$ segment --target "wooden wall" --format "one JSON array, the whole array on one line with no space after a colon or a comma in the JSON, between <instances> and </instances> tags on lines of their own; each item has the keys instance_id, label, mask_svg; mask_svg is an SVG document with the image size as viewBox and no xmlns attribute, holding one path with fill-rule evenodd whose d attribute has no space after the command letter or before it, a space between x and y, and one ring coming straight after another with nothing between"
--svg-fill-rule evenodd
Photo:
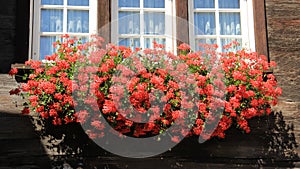
<instances>
[{"instance_id":1,"label":"wooden wall","mask_svg":"<svg viewBox=\"0 0 300 169\"><path fill-rule=\"evenodd\" d=\"M14 59L16 41L15 43L16 29L16 6L17 0L10 0L8 1L4 0L0 0L1 5L0 6L0 50L1 48L0 57L0 73L5 73L6 71L7 73L10 68L10 66Z\"/></svg>"},{"instance_id":2,"label":"wooden wall","mask_svg":"<svg viewBox=\"0 0 300 169\"><path fill-rule=\"evenodd\" d=\"M279 84L283 90L283 94L280 98L280 102L274 109L283 111L283 114L288 123L293 124L295 129L295 134L298 145L300 142L300 74L300 7L300 0L265 0L266 2L267 27L268 33L268 42L270 57L270 59L276 61L278 65L274 72ZM300 149L298 147L297 151L300 153Z\"/></svg>"}]
</instances>

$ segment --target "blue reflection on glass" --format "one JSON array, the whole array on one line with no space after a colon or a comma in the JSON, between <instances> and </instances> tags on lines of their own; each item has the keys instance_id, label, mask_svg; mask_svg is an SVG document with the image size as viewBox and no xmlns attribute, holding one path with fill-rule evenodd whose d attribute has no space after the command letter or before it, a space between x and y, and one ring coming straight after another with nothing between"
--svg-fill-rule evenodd
<instances>
[{"instance_id":1,"label":"blue reflection on glass","mask_svg":"<svg viewBox=\"0 0 300 169\"><path fill-rule=\"evenodd\" d=\"M68 10L68 28L67 32L78 33L89 33L89 11L75 10Z\"/></svg>"},{"instance_id":2,"label":"blue reflection on glass","mask_svg":"<svg viewBox=\"0 0 300 169\"><path fill-rule=\"evenodd\" d=\"M241 28L240 13L224 12L222 13L220 13L220 34L223 35L241 35Z\"/></svg>"},{"instance_id":3,"label":"blue reflection on glass","mask_svg":"<svg viewBox=\"0 0 300 169\"><path fill-rule=\"evenodd\" d=\"M194 0L194 8L214 8L215 6L215 2L214 4L215 0Z\"/></svg>"},{"instance_id":4,"label":"blue reflection on glass","mask_svg":"<svg viewBox=\"0 0 300 169\"><path fill-rule=\"evenodd\" d=\"M219 8L240 8L240 0L219 0Z\"/></svg>"},{"instance_id":5,"label":"blue reflection on glass","mask_svg":"<svg viewBox=\"0 0 300 169\"><path fill-rule=\"evenodd\" d=\"M41 23L40 28L41 32L62 32L63 30L63 10L49 9L43 9L41 12Z\"/></svg>"},{"instance_id":6,"label":"blue reflection on glass","mask_svg":"<svg viewBox=\"0 0 300 169\"><path fill-rule=\"evenodd\" d=\"M56 48L54 48L52 44L58 40L62 41L60 40L62 39L58 36L42 36L40 39L40 60L46 59L44 58L48 55L52 55L55 51L56 53Z\"/></svg>"},{"instance_id":7,"label":"blue reflection on glass","mask_svg":"<svg viewBox=\"0 0 300 169\"><path fill-rule=\"evenodd\" d=\"M68 0L68 5L73 6L89 6L89 0Z\"/></svg>"},{"instance_id":8,"label":"blue reflection on glass","mask_svg":"<svg viewBox=\"0 0 300 169\"><path fill-rule=\"evenodd\" d=\"M63 5L63 0L42 0L41 3L43 5Z\"/></svg>"},{"instance_id":9,"label":"blue reflection on glass","mask_svg":"<svg viewBox=\"0 0 300 169\"><path fill-rule=\"evenodd\" d=\"M140 34L140 13L138 12L119 12L118 28L119 34Z\"/></svg>"},{"instance_id":10,"label":"blue reflection on glass","mask_svg":"<svg viewBox=\"0 0 300 169\"><path fill-rule=\"evenodd\" d=\"M162 38L145 38L144 43L145 44L145 48L148 48L153 49L154 48L153 43L154 41L158 44L166 45L166 39Z\"/></svg>"},{"instance_id":11,"label":"blue reflection on glass","mask_svg":"<svg viewBox=\"0 0 300 169\"><path fill-rule=\"evenodd\" d=\"M145 34L158 35L164 35L165 33L165 13L151 12L145 12L144 16Z\"/></svg>"},{"instance_id":12,"label":"blue reflection on glass","mask_svg":"<svg viewBox=\"0 0 300 169\"><path fill-rule=\"evenodd\" d=\"M140 6L140 0L119 0L118 2L118 6L121 7L132 7L139 8Z\"/></svg>"},{"instance_id":13,"label":"blue reflection on glass","mask_svg":"<svg viewBox=\"0 0 300 169\"><path fill-rule=\"evenodd\" d=\"M119 38L119 43L118 41L119 46L122 46L131 47L132 50L136 49L134 48L139 48L140 46L140 39L138 38Z\"/></svg>"},{"instance_id":14,"label":"blue reflection on glass","mask_svg":"<svg viewBox=\"0 0 300 169\"><path fill-rule=\"evenodd\" d=\"M165 8L165 0L144 0L144 7L147 8Z\"/></svg>"},{"instance_id":15,"label":"blue reflection on glass","mask_svg":"<svg viewBox=\"0 0 300 169\"><path fill-rule=\"evenodd\" d=\"M215 13L211 12L207 13L195 13L194 18L195 30L195 34L198 35L215 35L216 33L215 15Z\"/></svg>"}]
</instances>

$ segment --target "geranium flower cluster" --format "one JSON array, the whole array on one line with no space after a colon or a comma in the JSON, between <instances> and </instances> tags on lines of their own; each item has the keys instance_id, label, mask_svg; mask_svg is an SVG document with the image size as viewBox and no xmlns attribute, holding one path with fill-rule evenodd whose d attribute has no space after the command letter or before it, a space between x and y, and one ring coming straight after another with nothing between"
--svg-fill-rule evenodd
<instances>
[{"instance_id":1,"label":"geranium flower cluster","mask_svg":"<svg viewBox=\"0 0 300 169\"><path fill-rule=\"evenodd\" d=\"M71 38L64 34L62 42L58 41L52 44L57 48L57 52L50 56L46 56L46 62L29 60L25 63L33 68L33 72L25 77L29 80L17 89L11 90L10 94L21 94L27 98L22 114L27 114L31 111L38 114L43 119L51 120L54 125L61 125L73 122L79 122L89 126L86 132L92 138L100 138L104 136L107 127L101 117L105 118L109 125L121 134L136 137L147 137L163 133L175 123L184 126L189 125L190 131L183 130L179 127L172 129L172 141L178 141L178 136L199 135L205 138L215 136L224 138L226 130L233 126L237 127L246 132L251 132L247 121L256 116L270 115L271 111L271 105L276 105L277 97L281 94L281 90L277 85L274 75L263 73L275 66L274 62L268 62L266 58L255 53L244 50L217 53L217 45L202 45L203 51L193 52L187 44L183 44L178 47L178 56L164 50L164 46L154 42L155 49L135 50L121 46L107 45L104 49L102 46L103 38L93 37L94 41L81 44L79 40ZM206 127L216 122L216 126L209 131ZM13 69L10 74L16 74L17 70Z\"/></svg>"}]
</instances>

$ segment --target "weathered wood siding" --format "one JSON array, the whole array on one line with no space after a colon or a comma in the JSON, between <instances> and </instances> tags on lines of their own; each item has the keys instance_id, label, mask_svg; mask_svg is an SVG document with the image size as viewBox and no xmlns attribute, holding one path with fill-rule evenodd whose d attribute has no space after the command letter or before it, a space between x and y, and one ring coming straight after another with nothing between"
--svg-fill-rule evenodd
<instances>
[{"instance_id":1,"label":"weathered wood siding","mask_svg":"<svg viewBox=\"0 0 300 169\"><path fill-rule=\"evenodd\" d=\"M16 0L8 0L10 1L4 0L0 0L0 51L1 49L0 56L0 73L2 73L7 72L10 68L10 64L13 63L14 58L15 50L16 20Z\"/></svg>"},{"instance_id":2,"label":"weathered wood siding","mask_svg":"<svg viewBox=\"0 0 300 169\"><path fill-rule=\"evenodd\" d=\"M298 145L300 142L300 74L300 7L300 0L265 0L266 4L267 25L268 35L268 42L270 57L270 59L276 61L278 65L274 72L279 84L283 90L283 95L281 96L279 104L274 108L278 110L282 110L285 118L288 122L294 125L295 129L295 134ZM298 147L298 153L300 153L300 149Z\"/></svg>"}]
</instances>

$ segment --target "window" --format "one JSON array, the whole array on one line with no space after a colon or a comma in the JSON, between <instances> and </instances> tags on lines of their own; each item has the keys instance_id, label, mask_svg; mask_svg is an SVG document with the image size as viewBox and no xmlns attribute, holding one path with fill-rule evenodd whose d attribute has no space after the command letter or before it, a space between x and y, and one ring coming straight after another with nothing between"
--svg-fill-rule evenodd
<instances>
[{"instance_id":1,"label":"window","mask_svg":"<svg viewBox=\"0 0 300 169\"><path fill-rule=\"evenodd\" d=\"M218 44L220 47L229 43L233 40L238 41L242 47L251 48L249 49L255 50L254 34L253 13L252 0L189 0L189 20L193 26L190 26L190 45L196 50L200 50L199 43L212 44Z\"/></svg>"},{"instance_id":2,"label":"window","mask_svg":"<svg viewBox=\"0 0 300 169\"><path fill-rule=\"evenodd\" d=\"M57 40L60 40L60 36L67 33L71 36L75 36L82 39L82 41L86 41L90 35L96 33L97 25L97 1L95 0L33 0L30 2L34 5L33 12L33 18L32 47L32 53L31 51L32 59L39 60L43 60L46 55L51 55L55 50L51 44Z\"/></svg>"},{"instance_id":3,"label":"window","mask_svg":"<svg viewBox=\"0 0 300 169\"><path fill-rule=\"evenodd\" d=\"M134 48L136 47L147 48L153 48L153 41L155 40L157 43L165 45L167 50L172 51L176 49L175 39L176 31L176 18L171 16L175 16L175 9L174 0L112 0L112 42L118 45L126 46Z\"/></svg>"}]
</instances>

